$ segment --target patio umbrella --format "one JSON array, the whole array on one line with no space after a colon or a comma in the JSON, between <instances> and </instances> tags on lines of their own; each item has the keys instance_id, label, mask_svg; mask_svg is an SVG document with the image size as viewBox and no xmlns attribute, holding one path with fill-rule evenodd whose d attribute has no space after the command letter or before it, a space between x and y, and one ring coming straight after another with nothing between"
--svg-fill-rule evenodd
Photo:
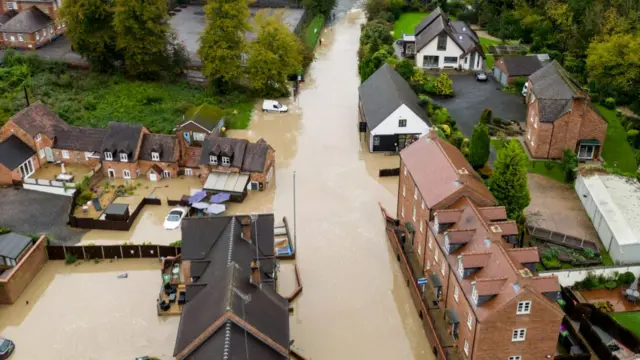
<instances>
[{"instance_id":1,"label":"patio umbrella","mask_svg":"<svg viewBox=\"0 0 640 360\"><path fill-rule=\"evenodd\" d=\"M206 191L202 190L201 190L192 195L189 199L189 204L193 204L199 202L206 197Z\"/></svg>"},{"instance_id":2,"label":"patio umbrella","mask_svg":"<svg viewBox=\"0 0 640 360\"><path fill-rule=\"evenodd\" d=\"M221 213L225 211L226 210L226 206L223 204L213 204L209 206L206 211L211 214L215 214L216 215Z\"/></svg>"},{"instance_id":3,"label":"patio umbrella","mask_svg":"<svg viewBox=\"0 0 640 360\"><path fill-rule=\"evenodd\" d=\"M208 208L210 205L210 204L202 202L198 202L191 205L194 208L203 210Z\"/></svg>"},{"instance_id":4,"label":"patio umbrella","mask_svg":"<svg viewBox=\"0 0 640 360\"><path fill-rule=\"evenodd\" d=\"M210 201L217 204L222 203L229 200L231 195L228 193L222 192L211 196Z\"/></svg>"},{"instance_id":5,"label":"patio umbrella","mask_svg":"<svg viewBox=\"0 0 640 360\"><path fill-rule=\"evenodd\" d=\"M639 290L638 289L638 279L636 276L636 278L632 284L630 285L630 289L631 289L635 291Z\"/></svg>"}]
</instances>

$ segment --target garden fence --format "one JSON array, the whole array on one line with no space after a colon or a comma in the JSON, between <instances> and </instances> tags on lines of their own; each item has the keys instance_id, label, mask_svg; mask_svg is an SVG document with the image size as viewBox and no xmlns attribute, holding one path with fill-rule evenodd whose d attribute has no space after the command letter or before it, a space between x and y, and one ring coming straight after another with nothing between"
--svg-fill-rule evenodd
<instances>
[{"instance_id":1,"label":"garden fence","mask_svg":"<svg viewBox=\"0 0 640 360\"><path fill-rule=\"evenodd\" d=\"M181 254L181 247L158 245L81 245L75 246L53 245L48 245L47 250L49 260L65 260L68 255L81 260L107 259L148 258L172 257Z\"/></svg>"},{"instance_id":2,"label":"garden fence","mask_svg":"<svg viewBox=\"0 0 640 360\"><path fill-rule=\"evenodd\" d=\"M161 205L161 200L157 198L144 198L132 213L127 221L122 221L77 217L73 214L75 210L73 206L70 211L68 225L76 228L109 230L124 231L128 231L131 227L142 209L143 209L145 205ZM78 194L75 194L73 198L74 203Z\"/></svg>"}]
</instances>

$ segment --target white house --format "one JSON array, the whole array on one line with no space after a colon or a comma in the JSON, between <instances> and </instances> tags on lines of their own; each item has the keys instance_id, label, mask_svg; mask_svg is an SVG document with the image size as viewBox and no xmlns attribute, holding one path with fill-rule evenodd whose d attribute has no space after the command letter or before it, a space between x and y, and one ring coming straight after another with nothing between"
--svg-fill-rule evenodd
<instances>
[{"instance_id":1,"label":"white house","mask_svg":"<svg viewBox=\"0 0 640 360\"><path fill-rule=\"evenodd\" d=\"M484 65L484 54L477 35L464 21L451 21L438 7L417 25L413 36L414 42L411 42L411 36L404 36L404 55L409 56L415 56L416 66L426 69L443 69L482 70Z\"/></svg>"},{"instance_id":2,"label":"white house","mask_svg":"<svg viewBox=\"0 0 640 360\"><path fill-rule=\"evenodd\" d=\"M428 118L417 97L407 82L388 64L384 64L359 87L360 113L360 131L366 133L370 152L398 152L410 143L415 137L419 137L427 133L431 127Z\"/></svg>"}]
</instances>

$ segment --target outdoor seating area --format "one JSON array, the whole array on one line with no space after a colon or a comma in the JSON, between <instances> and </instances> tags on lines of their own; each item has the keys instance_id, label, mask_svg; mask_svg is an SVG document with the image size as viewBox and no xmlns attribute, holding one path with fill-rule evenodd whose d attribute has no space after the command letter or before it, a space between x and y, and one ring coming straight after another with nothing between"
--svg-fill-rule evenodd
<instances>
[{"instance_id":1,"label":"outdoor seating area","mask_svg":"<svg viewBox=\"0 0 640 360\"><path fill-rule=\"evenodd\" d=\"M201 190L188 198L188 204L190 207L189 216L196 216L219 215L223 213L228 209L224 203L231 199L231 194L224 192L222 192L209 196L206 190Z\"/></svg>"},{"instance_id":2,"label":"outdoor seating area","mask_svg":"<svg viewBox=\"0 0 640 360\"><path fill-rule=\"evenodd\" d=\"M93 169L89 166L78 164L52 163L45 163L29 177L35 179L68 182L78 182L82 180L84 176L90 174Z\"/></svg>"},{"instance_id":3,"label":"outdoor seating area","mask_svg":"<svg viewBox=\"0 0 640 360\"><path fill-rule=\"evenodd\" d=\"M638 290L638 279L634 278L629 284L629 280L635 275L629 272L617 275L617 281L612 277L610 278L594 276L589 276L584 280L573 286L573 291L581 302L585 302L590 303L606 313L611 313L640 310L640 293Z\"/></svg>"},{"instance_id":4,"label":"outdoor seating area","mask_svg":"<svg viewBox=\"0 0 640 360\"><path fill-rule=\"evenodd\" d=\"M162 287L158 301L158 316L166 316L181 315L183 307L186 303L186 285L182 284L178 285L166 284L162 286Z\"/></svg>"}]
</instances>

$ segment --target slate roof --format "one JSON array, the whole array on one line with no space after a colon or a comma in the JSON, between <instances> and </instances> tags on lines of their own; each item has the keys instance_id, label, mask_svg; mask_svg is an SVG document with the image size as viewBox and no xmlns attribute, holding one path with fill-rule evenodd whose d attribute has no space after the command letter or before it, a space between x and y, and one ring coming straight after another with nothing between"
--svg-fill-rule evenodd
<instances>
[{"instance_id":1,"label":"slate roof","mask_svg":"<svg viewBox=\"0 0 640 360\"><path fill-rule=\"evenodd\" d=\"M459 21L450 21L447 15L438 7L425 18L415 29L416 40L415 41L416 51L420 51L425 46L435 39L439 35L444 32L453 39L456 44L462 49L464 55L474 49L484 56L477 34L465 22Z\"/></svg>"},{"instance_id":2,"label":"slate roof","mask_svg":"<svg viewBox=\"0 0 640 360\"><path fill-rule=\"evenodd\" d=\"M264 139L260 139L255 143L251 143L246 140L242 139L229 138L216 136L208 136L203 144L200 156L200 164L204 165L209 164L209 156L214 155L218 156L222 155L227 156L231 156L231 167L237 168L246 172L262 172L264 169L268 152L271 148Z\"/></svg>"},{"instance_id":3,"label":"slate roof","mask_svg":"<svg viewBox=\"0 0 640 360\"><path fill-rule=\"evenodd\" d=\"M17 113L9 119L34 138L38 134L43 134L52 139L54 139L58 132L62 130L66 129L70 126L60 118L56 113L52 111L41 102L38 101Z\"/></svg>"},{"instance_id":4,"label":"slate roof","mask_svg":"<svg viewBox=\"0 0 640 360\"><path fill-rule=\"evenodd\" d=\"M35 154L35 151L25 144L15 135L12 135L0 143L0 163L10 170L13 170L17 168L28 159Z\"/></svg>"},{"instance_id":5,"label":"slate roof","mask_svg":"<svg viewBox=\"0 0 640 360\"><path fill-rule=\"evenodd\" d=\"M359 92L365 119L370 130L374 129L379 125L394 111L399 107L404 104L408 107L425 122L430 123L424 109L420 106L418 98L411 88L407 81L402 78L390 65L386 63L359 86Z\"/></svg>"},{"instance_id":6,"label":"slate roof","mask_svg":"<svg viewBox=\"0 0 640 360\"><path fill-rule=\"evenodd\" d=\"M532 84L531 90L538 101L539 113L539 121L544 122L553 122L566 113L570 112L572 108L572 103L574 98L581 98L586 96L579 86L561 66L558 62L554 60L528 77Z\"/></svg>"},{"instance_id":7,"label":"slate roof","mask_svg":"<svg viewBox=\"0 0 640 360\"><path fill-rule=\"evenodd\" d=\"M534 73L541 68L542 68L542 64L539 59L535 56L504 56L501 60L504 64L504 66L509 76L528 76Z\"/></svg>"},{"instance_id":8,"label":"slate roof","mask_svg":"<svg viewBox=\"0 0 640 360\"><path fill-rule=\"evenodd\" d=\"M57 131L56 136L56 140L54 146L57 149L74 150L90 152L97 152L101 151L102 142L107 133L107 129L96 128L76 127L71 126L61 131Z\"/></svg>"},{"instance_id":9,"label":"slate roof","mask_svg":"<svg viewBox=\"0 0 640 360\"><path fill-rule=\"evenodd\" d=\"M135 154L143 127L142 125L125 123L110 122L107 129L107 133L102 142L102 158L104 161L104 152L113 152L113 161L120 161L119 156L120 153L127 153L129 162L136 161L137 154Z\"/></svg>"},{"instance_id":10,"label":"slate roof","mask_svg":"<svg viewBox=\"0 0 640 360\"><path fill-rule=\"evenodd\" d=\"M2 256L13 259L17 259L20 254L32 243L32 238L16 233L11 232L0 236L0 256Z\"/></svg>"},{"instance_id":11,"label":"slate roof","mask_svg":"<svg viewBox=\"0 0 640 360\"><path fill-rule=\"evenodd\" d=\"M34 6L20 12L14 17L2 26L2 32L13 33L33 33L53 23L53 20L44 12L35 6Z\"/></svg>"},{"instance_id":12,"label":"slate roof","mask_svg":"<svg viewBox=\"0 0 640 360\"><path fill-rule=\"evenodd\" d=\"M139 157L140 160L144 160L153 161L152 156L152 152L156 152L159 153L160 162L173 162L177 160L176 156L177 146L177 140L175 136L169 135L145 133L143 136Z\"/></svg>"},{"instance_id":13,"label":"slate roof","mask_svg":"<svg viewBox=\"0 0 640 360\"><path fill-rule=\"evenodd\" d=\"M1 14L0 15L0 29L2 29L2 26L18 14L19 13L15 10L9 10Z\"/></svg>"},{"instance_id":14,"label":"slate roof","mask_svg":"<svg viewBox=\"0 0 640 360\"><path fill-rule=\"evenodd\" d=\"M435 9L420 22L414 29L414 35L417 35L416 36L422 32L429 25L437 18L442 15L443 16L447 16L442 11L440 7L438 7Z\"/></svg>"},{"instance_id":15,"label":"slate roof","mask_svg":"<svg viewBox=\"0 0 640 360\"><path fill-rule=\"evenodd\" d=\"M272 148L267 144L265 140L261 138L255 143L248 143L246 147L243 163L242 169L245 171L256 172L261 172L265 170L265 168L268 150Z\"/></svg>"},{"instance_id":16,"label":"slate roof","mask_svg":"<svg viewBox=\"0 0 640 360\"><path fill-rule=\"evenodd\" d=\"M184 219L182 227L182 259L192 261L191 275L200 276L195 282L187 286L187 301L181 316L174 352L177 359L183 359L188 356L205 359L246 358L246 350L256 359L287 359L290 338L289 325L288 302L269 286L257 286L249 282L251 273L250 264L256 254L255 244L241 238L241 223L236 216L224 217L205 217ZM273 249L273 214L258 214L257 227L268 226L263 233L258 228L259 248L266 246ZM267 269L261 260L260 265L263 273L273 272L273 262Z\"/></svg>"}]
</instances>

